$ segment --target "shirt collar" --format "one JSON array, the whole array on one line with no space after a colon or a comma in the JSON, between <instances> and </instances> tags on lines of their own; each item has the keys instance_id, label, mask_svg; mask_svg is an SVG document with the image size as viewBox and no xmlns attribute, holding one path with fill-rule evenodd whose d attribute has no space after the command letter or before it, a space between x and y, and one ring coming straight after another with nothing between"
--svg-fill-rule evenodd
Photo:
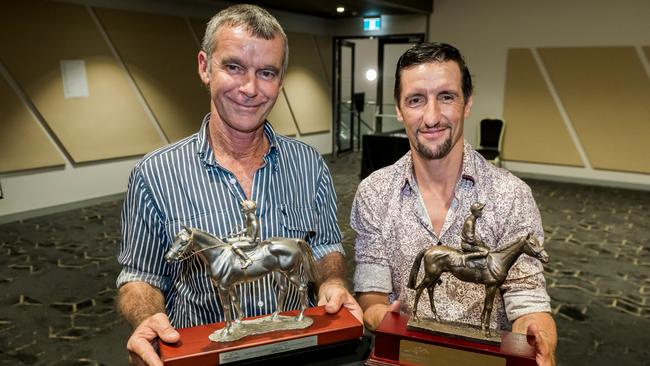
<instances>
[{"instance_id":1,"label":"shirt collar","mask_svg":"<svg viewBox=\"0 0 650 366\"><path fill-rule=\"evenodd\" d=\"M210 117L210 112L204 118L198 134L198 149L197 154L204 164L210 166L219 166L209 141L208 128ZM263 126L264 132L269 142L269 149L264 157L265 161L275 166L278 160L278 148L277 135L269 122L265 121Z\"/></svg>"},{"instance_id":2,"label":"shirt collar","mask_svg":"<svg viewBox=\"0 0 650 366\"><path fill-rule=\"evenodd\" d=\"M465 140L464 140L462 168L461 169L461 177L457 183L457 187L466 185L473 186L477 184L477 169L474 158L472 160L472 146ZM405 183L402 186L402 194L407 192L410 194L417 185L414 176L412 156L410 150L396 163L400 165L399 171L401 175L399 179Z\"/></svg>"}]
</instances>

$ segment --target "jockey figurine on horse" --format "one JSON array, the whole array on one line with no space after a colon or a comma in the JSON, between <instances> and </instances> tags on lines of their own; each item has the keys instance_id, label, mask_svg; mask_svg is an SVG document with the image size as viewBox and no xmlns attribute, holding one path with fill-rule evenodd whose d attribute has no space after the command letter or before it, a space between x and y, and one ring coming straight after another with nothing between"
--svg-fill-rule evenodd
<instances>
[{"instance_id":1,"label":"jockey figurine on horse","mask_svg":"<svg viewBox=\"0 0 650 366\"><path fill-rule=\"evenodd\" d=\"M463 252L470 254L465 254L462 258L462 266L466 266L466 261L477 258L484 258L489 254L489 250L485 244L476 232L476 220L482 216L482 210L486 204L477 202L472 204L470 208L471 214L465 220L461 233L461 247Z\"/></svg>"},{"instance_id":2,"label":"jockey figurine on horse","mask_svg":"<svg viewBox=\"0 0 650 366\"><path fill-rule=\"evenodd\" d=\"M242 262L241 268L245 269L253 263L249 256L244 252L256 248L259 242L259 223L256 214L256 205L254 201L250 200L244 200L241 204L241 209L245 217L245 229L237 233L238 235L245 234L245 235L226 239L231 244L233 252L241 258Z\"/></svg>"}]
</instances>

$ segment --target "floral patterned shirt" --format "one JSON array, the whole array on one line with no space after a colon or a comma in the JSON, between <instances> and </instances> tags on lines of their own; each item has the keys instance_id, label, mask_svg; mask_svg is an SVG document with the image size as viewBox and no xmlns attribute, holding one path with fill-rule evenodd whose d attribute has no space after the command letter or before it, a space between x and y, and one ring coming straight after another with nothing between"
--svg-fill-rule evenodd
<instances>
[{"instance_id":1,"label":"floral patterned shirt","mask_svg":"<svg viewBox=\"0 0 650 366\"><path fill-rule=\"evenodd\" d=\"M433 245L444 245L460 250L461 232L465 218L470 214L470 206L476 202L485 203L482 217L476 221L476 232L490 249L502 247L532 232L540 240L544 240L540 215L530 189L525 183L506 170L494 167L465 142L461 177L456 185L453 198L440 234L435 233L413 175L412 159L410 151L394 164L377 171L361 182L352 207L351 225L356 232L356 257L357 265L354 277L354 291L388 293L390 302L400 299L403 312L411 312L415 291L406 288L410 271L416 256L421 249ZM502 296L497 296L491 318L491 327L509 328L508 320L512 321L525 314L536 312L550 312L550 299L547 293L541 262L523 253L511 268L506 280L500 289ZM437 313L443 320L480 325L480 317L485 297L485 286L461 281L448 273L441 275L442 283L435 287L435 304ZM418 315L432 316L429 302L424 294L418 304ZM421 267L417 283L421 281L424 272Z\"/></svg>"}]
</instances>

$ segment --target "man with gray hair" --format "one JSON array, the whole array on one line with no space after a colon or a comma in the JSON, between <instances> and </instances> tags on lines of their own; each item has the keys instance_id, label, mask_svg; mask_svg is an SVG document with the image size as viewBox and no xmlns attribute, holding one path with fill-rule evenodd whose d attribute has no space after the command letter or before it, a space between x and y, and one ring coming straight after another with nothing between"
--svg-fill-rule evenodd
<instances>
[{"instance_id":1,"label":"man with gray hair","mask_svg":"<svg viewBox=\"0 0 650 366\"><path fill-rule=\"evenodd\" d=\"M166 263L162 258L183 225L200 229L222 238L244 223L239 207L244 200L255 200L260 240L274 236L304 238L313 231L310 243L319 268L320 278L317 284L318 305L324 305L327 313L335 313L344 305L360 320L362 315L359 306L346 288L341 234L336 218L336 197L329 171L320 154L308 145L276 134L266 119L278 97L288 62L288 47L286 35L275 18L262 8L250 5L236 5L219 12L208 24L202 48L198 55L198 74L210 93L210 113L205 117L198 133L146 155L132 171L123 212L123 241L118 260L124 267L117 280L119 309L135 329L127 344L130 362L141 365L162 365L153 345L158 338L166 342L178 342L179 335L174 328L224 321L223 308L211 283L209 269L197 256L182 262ZM276 310L276 285L270 276L238 286L246 317L269 314ZM299 309L300 295L293 288L287 298L287 309ZM316 304L313 293L309 302Z\"/></svg>"}]
</instances>

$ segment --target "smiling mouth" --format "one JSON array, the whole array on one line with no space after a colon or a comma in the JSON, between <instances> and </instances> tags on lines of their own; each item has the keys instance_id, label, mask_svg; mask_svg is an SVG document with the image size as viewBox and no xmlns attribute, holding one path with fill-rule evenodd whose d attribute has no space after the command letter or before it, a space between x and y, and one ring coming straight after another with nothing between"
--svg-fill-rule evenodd
<instances>
[{"instance_id":1,"label":"smiling mouth","mask_svg":"<svg viewBox=\"0 0 650 366\"><path fill-rule=\"evenodd\" d=\"M434 128L419 129L417 134L421 135L426 138L427 137L435 137L440 135L445 132L445 131L451 129L448 127L438 127Z\"/></svg>"}]
</instances>

